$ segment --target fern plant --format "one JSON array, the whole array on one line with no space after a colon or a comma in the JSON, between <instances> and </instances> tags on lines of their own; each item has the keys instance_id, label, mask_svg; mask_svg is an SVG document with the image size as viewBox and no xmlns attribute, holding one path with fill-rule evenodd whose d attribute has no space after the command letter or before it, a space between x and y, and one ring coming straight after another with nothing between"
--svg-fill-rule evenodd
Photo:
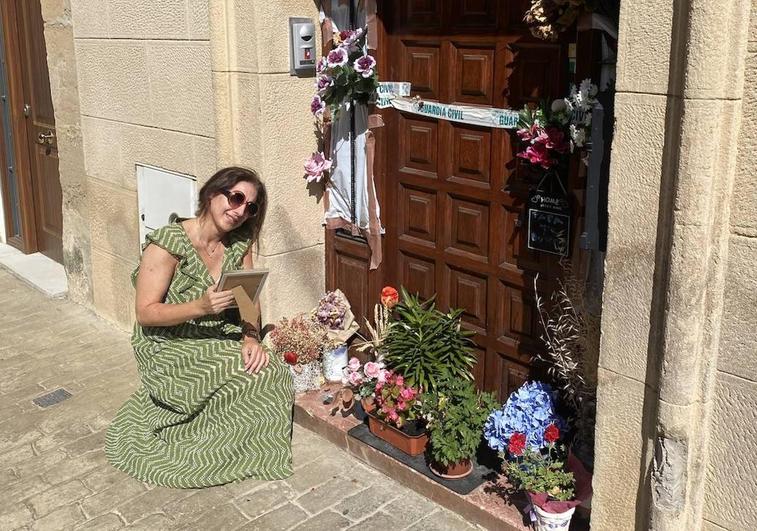
<instances>
[{"instance_id":1,"label":"fern plant","mask_svg":"<svg viewBox=\"0 0 757 531\"><path fill-rule=\"evenodd\" d=\"M389 368L403 375L410 385L427 390L433 390L441 378L447 375L468 380L472 379L471 369L477 359L472 354L473 343L470 338L473 332L462 329L460 319L463 309L452 309L446 314L436 309L433 297L423 303L418 296L409 294L401 287L401 301L395 309L397 318L391 327L384 343L385 362Z\"/></svg>"}]
</instances>

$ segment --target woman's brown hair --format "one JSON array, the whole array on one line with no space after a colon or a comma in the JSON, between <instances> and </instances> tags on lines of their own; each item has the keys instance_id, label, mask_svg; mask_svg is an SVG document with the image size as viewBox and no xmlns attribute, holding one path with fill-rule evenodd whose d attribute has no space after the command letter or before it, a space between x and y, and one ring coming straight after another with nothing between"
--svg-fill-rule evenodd
<instances>
[{"instance_id":1,"label":"woman's brown hair","mask_svg":"<svg viewBox=\"0 0 757 531\"><path fill-rule=\"evenodd\" d=\"M267 194L265 186L256 172L245 168L232 166L224 168L215 173L201 188L199 194L199 204L196 216L201 216L206 212L213 197L225 190L229 190L238 183L243 181L251 183L255 188L257 193L255 202L259 208L255 217L250 217L239 227L233 231L251 239L253 243L257 242L265 219L267 208Z\"/></svg>"}]
</instances>

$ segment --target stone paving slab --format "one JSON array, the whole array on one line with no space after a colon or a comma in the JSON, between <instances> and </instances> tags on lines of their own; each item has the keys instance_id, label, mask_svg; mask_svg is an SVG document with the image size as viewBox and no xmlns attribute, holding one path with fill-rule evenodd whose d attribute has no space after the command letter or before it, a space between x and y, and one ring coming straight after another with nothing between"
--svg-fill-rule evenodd
<instances>
[{"instance_id":1,"label":"stone paving slab","mask_svg":"<svg viewBox=\"0 0 757 531\"><path fill-rule=\"evenodd\" d=\"M456 515L371 468L319 436L297 425L293 429L294 475L286 480L269 482L249 480L207 489L180 490L149 486L107 465L102 447L105 429L120 405L137 388L138 378L127 333L111 326L87 310L66 300L47 298L0 267L0 491L0 530L75 529L109 530L124 529L230 530L239 529L265 530L410 529L467 531L477 529ZM32 399L59 388L67 389L74 396L45 410L31 403Z\"/></svg>"}]
</instances>

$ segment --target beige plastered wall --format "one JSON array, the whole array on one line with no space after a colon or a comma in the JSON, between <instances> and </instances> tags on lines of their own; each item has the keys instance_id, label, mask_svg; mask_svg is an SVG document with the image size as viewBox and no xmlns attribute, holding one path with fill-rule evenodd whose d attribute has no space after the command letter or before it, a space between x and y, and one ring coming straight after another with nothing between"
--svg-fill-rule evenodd
<instances>
[{"instance_id":1,"label":"beige plastered wall","mask_svg":"<svg viewBox=\"0 0 757 531\"><path fill-rule=\"evenodd\" d=\"M306 188L303 176L303 162L315 147L312 116L308 107L314 91L312 77L299 78L289 75L289 44L288 17L307 17L318 23L318 10L313 0L279 0L247 2L232 0L210 0L211 34L218 156L218 166L239 164L257 169L265 181L269 194L269 212L260 243L256 265L271 270L262 298L263 316L265 322L311 309L323 293L325 276L323 214L322 207Z\"/></svg>"},{"instance_id":2,"label":"beige plastered wall","mask_svg":"<svg viewBox=\"0 0 757 531\"><path fill-rule=\"evenodd\" d=\"M757 529L757 448L754 434L757 406L757 183L754 154L757 147L757 14L748 0L730 2L641 0L621 1L621 12L614 137L609 196L609 229L603 302L597 414L592 529L611 530Z\"/></svg>"},{"instance_id":3,"label":"beige plastered wall","mask_svg":"<svg viewBox=\"0 0 757 531\"><path fill-rule=\"evenodd\" d=\"M141 163L195 176L200 183L215 171L215 132L207 0L71 0L81 126L86 177L88 221L91 235L92 298L96 313L128 329L134 321L134 292L129 275L138 262L140 249L136 175L136 164Z\"/></svg>"},{"instance_id":4,"label":"beige plastered wall","mask_svg":"<svg viewBox=\"0 0 757 531\"><path fill-rule=\"evenodd\" d=\"M71 99L70 117L79 119L82 156L78 169L77 218L63 224L69 236L90 240L81 244L88 257L89 298L98 314L128 329L134 323L134 291L129 278L140 257L136 164L147 164L197 177L198 189L218 168L234 164L258 169L269 190L270 206L255 265L272 270L263 298L263 318L267 322L311 308L324 289L324 244L321 207L304 186L302 163L314 146L312 119L309 110L313 79L289 76L288 16L303 16L318 20L318 11L313 1L246 2L231 0L72 0L63 8L73 24L73 35L62 68L75 73L79 99ZM75 162L70 153L61 153L62 165Z\"/></svg>"}]
</instances>

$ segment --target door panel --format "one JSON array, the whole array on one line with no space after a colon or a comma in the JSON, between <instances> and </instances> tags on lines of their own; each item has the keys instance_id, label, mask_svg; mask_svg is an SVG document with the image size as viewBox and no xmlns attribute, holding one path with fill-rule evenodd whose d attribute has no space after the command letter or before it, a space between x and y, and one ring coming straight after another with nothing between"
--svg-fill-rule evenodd
<instances>
[{"instance_id":1,"label":"door panel","mask_svg":"<svg viewBox=\"0 0 757 531\"><path fill-rule=\"evenodd\" d=\"M491 175L492 135L491 130L460 124L450 124L448 128L451 133L452 138L447 141L447 145L453 148L448 180L454 182L469 186L488 190L492 190Z\"/></svg>"},{"instance_id":2,"label":"door panel","mask_svg":"<svg viewBox=\"0 0 757 531\"><path fill-rule=\"evenodd\" d=\"M436 294L439 308L462 307L464 325L475 333L478 363L474 372L479 383L504 397L528 377L531 353L540 346L533 297L533 278L538 272L543 278L555 274L554 259L525 250L525 203L532 177L519 168L513 152L517 141L512 132L431 119L389 109L382 112L387 126L386 145L386 205L398 205L398 216L386 218L387 280L426 298ZM407 19L407 13L421 5L415 1L398 13L386 10L387 38L380 48L394 58L396 81L411 81L413 95L446 103L517 108L527 103L558 96L567 81L564 45L535 42L525 30L512 30L506 2L485 0L441 1L434 10L426 3L425 21Z\"/></svg>"},{"instance_id":3,"label":"door panel","mask_svg":"<svg viewBox=\"0 0 757 531\"><path fill-rule=\"evenodd\" d=\"M59 166L54 113L50 89L44 33L44 25L39 1L17 1L21 42L21 62L23 71L25 100L29 107L26 139L30 160L31 177L34 194L34 204L25 206L34 208L38 250L58 262L62 262L62 196L59 175Z\"/></svg>"},{"instance_id":4,"label":"door panel","mask_svg":"<svg viewBox=\"0 0 757 531\"><path fill-rule=\"evenodd\" d=\"M438 100L440 96L440 80L439 63L440 49L437 43L428 44L408 42L403 44L404 64L404 75L403 79L410 80L412 84L412 95L431 100Z\"/></svg>"},{"instance_id":5,"label":"door panel","mask_svg":"<svg viewBox=\"0 0 757 531\"><path fill-rule=\"evenodd\" d=\"M453 62L451 66L453 72L452 81L452 102L462 104L474 104L488 106L492 106L494 101L493 85L495 50L491 47L466 46L460 43L451 43Z\"/></svg>"},{"instance_id":6,"label":"door panel","mask_svg":"<svg viewBox=\"0 0 757 531\"><path fill-rule=\"evenodd\" d=\"M378 110L386 124L377 135L377 183L385 227L384 260L378 272L367 272L367 253L358 260L352 251L348 261L341 250L358 245L338 236L327 238L329 288L348 286L359 308L376 300L380 286L391 284L426 298L436 295L439 309L462 308L463 325L474 332L476 364L473 371L477 386L494 391L503 399L531 374L530 357L539 346L539 331L533 297L533 278L538 273L545 290L560 274L556 258L526 249L525 205L534 177L516 159L517 138L512 131L486 128L423 117L390 109ZM383 79L411 82L411 95L444 103L517 108L525 104L559 96L567 84L566 44L535 41L521 20L530 0L379 0L379 48L377 55Z\"/></svg>"}]
</instances>

